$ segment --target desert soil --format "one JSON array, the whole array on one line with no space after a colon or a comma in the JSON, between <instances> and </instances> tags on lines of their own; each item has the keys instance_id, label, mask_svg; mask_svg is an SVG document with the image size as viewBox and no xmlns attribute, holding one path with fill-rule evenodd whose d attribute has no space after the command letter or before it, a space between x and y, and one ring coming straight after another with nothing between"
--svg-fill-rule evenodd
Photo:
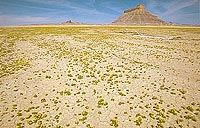
<instances>
[{"instance_id":1,"label":"desert soil","mask_svg":"<svg viewBox=\"0 0 200 128\"><path fill-rule=\"evenodd\" d=\"M23 127L28 128L42 127L63 128L67 127L74 128L108 128L112 127L127 128L135 128L139 127L144 128L159 127L172 128L179 127L198 128L200 123L200 28L196 27L141 27L119 26L22 26L20 27L0 27L0 127L3 128Z\"/></svg>"}]
</instances>

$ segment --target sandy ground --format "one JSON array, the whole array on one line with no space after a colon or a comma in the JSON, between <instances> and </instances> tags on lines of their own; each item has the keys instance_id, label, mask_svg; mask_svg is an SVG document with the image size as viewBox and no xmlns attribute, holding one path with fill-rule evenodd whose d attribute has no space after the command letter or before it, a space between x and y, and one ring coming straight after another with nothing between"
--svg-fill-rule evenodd
<instances>
[{"instance_id":1,"label":"sandy ground","mask_svg":"<svg viewBox=\"0 0 200 128\"><path fill-rule=\"evenodd\" d=\"M157 127L172 128L179 127L198 128L200 123L200 36L200 28L174 27L145 27L111 26L37 26L25 27L0 27L0 46L1 50L0 69L0 128L24 127L28 128L42 127L63 128L67 127L74 128L108 128L112 127L127 128L133 128L137 127L146 128Z\"/></svg>"}]
</instances>

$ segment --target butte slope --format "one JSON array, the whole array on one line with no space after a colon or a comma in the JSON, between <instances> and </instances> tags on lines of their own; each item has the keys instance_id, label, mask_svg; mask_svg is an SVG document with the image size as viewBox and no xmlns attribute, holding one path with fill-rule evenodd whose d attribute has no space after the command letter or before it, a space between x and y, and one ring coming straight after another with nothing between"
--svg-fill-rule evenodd
<instances>
[{"instance_id":1,"label":"butte slope","mask_svg":"<svg viewBox=\"0 0 200 128\"><path fill-rule=\"evenodd\" d=\"M143 4L140 4L135 7L136 8L125 10L123 15L121 16L116 20L111 24L131 25L165 25L169 24L164 21L160 19L156 16L152 14L146 10Z\"/></svg>"}]
</instances>

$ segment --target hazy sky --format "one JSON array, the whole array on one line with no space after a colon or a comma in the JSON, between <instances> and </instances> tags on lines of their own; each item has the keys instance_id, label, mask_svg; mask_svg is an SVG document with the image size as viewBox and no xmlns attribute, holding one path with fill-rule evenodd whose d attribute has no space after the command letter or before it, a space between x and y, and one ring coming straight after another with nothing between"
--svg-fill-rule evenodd
<instances>
[{"instance_id":1,"label":"hazy sky","mask_svg":"<svg viewBox=\"0 0 200 128\"><path fill-rule=\"evenodd\" d=\"M153 14L158 16L159 18L169 22L179 23L186 24L200 24L200 0L0 0L0 25L12 25L23 24L46 23L58 23L63 22L70 19L75 22L92 23L99 23L106 24L110 23L115 20L121 15L123 14L123 11L134 7L138 4L143 3L146 9Z\"/></svg>"}]
</instances>

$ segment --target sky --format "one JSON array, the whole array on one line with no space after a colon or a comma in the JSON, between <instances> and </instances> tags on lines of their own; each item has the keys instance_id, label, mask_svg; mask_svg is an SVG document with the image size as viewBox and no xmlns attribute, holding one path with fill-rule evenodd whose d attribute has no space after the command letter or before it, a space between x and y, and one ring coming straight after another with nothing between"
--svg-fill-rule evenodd
<instances>
[{"instance_id":1,"label":"sky","mask_svg":"<svg viewBox=\"0 0 200 128\"><path fill-rule=\"evenodd\" d=\"M53 23L59 23L64 22L68 20L72 20L74 22L88 23L95 24L107 24L111 23L123 14L124 10L128 9L133 8L137 5L143 3L148 11L157 16L161 19L165 21L170 22L181 24L191 24L200 25L200 0L0 0L0 26L11 25L36 24Z\"/></svg>"}]
</instances>

